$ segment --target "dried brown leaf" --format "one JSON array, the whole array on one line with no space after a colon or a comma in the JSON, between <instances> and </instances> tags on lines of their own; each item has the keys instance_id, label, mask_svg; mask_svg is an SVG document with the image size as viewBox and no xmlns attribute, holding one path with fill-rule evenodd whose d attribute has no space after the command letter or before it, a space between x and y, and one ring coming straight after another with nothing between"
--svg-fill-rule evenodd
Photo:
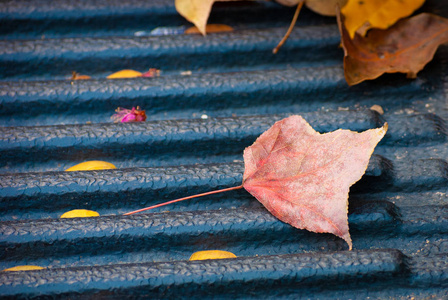
<instances>
[{"instance_id":1,"label":"dried brown leaf","mask_svg":"<svg viewBox=\"0 0 448 300\"><path fill-rule=\"evenodd\" d=\"M439 16L427 13L423 13L411 18L401 20L393 26L386 30L376 29L370 30L367 36L363 37L356 33L353 41L344 25L344 18L340 13L338 16L338 23L341 34L342 45L344 49L344 66L346 82L350 85L354 85L366 80L374 79L385 73L406 73L408 77L415 78L418 72L423 69L426 64L431 61L439 45L448 42L448 20Z\"/></svg>"}]
</instances>

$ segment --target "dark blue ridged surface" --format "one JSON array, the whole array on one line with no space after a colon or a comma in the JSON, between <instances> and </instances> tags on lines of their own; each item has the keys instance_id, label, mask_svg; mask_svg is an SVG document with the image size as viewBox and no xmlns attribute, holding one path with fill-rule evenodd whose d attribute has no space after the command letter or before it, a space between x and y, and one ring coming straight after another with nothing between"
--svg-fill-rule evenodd
<instances>
[{"instance_id":1,"label":"dark blue ridged surface","mask_svg":"<svg viewBox=\"0 0 448 300\"><path fill-rule=\"evenodd\" d=\"M23 272L0 272L0 299L124 299L128 298L357 299L444 299L448 297L448 45L441 46L435 56L414 81L393 73L349 88L345 83L336 20L319 16L304 8L291 37L277 55L270 53L286 30L295 9L265 2L223 3L215 5L209 22L233 25L235 32L218 34L150 36L150 31L161 26L190 26L176 11L172 0L144 1L32 1L0 2L0 211L0 270L20 265L39 265L46 269ZM389 131L375 150L364 177L349 190L349 223L354 251L347 251L346 242L330 234L317 234L293 228L270 215L257 200L243 189L182 202L137 215L123 216L125 212L180 197L241 184L244 165L241 152L276 121L293 114L300 114L320 133L342 128L361 131L389 124ZM144 123L113 124L110 119L116 107L141 106L149 117ZM161 77L109 80L104 77L123 68L143 71L155 67L161 69ZM105 160L118 166L115 170L64 172L67 168L87 160ZM193 252L216 249L232 251L237 259L188 261ZM443 1L428 0L420 10L448 17L448 5ZM95 218L59 219L64 212L74 209L91 209L101 214ZM72 71L92 76L92 80L70 81ZM385 110L379 114L375 105Z\"/></svg>"},{"instance_id":2,"label":"dark blue ridged surface","mask_svg":"<svg viewBox=\"0 0 448 300\"><path fill-rule=\"evenodd\" d=\"M402 256L398 251L342 252L336 255L321 254L287 255L257 258L240 258L232 260L224 260L200 262L190 262L180 261L175 264L169 263L136 264L82 268L46 270L25 273L26 277L18 278L17 273L1 274L4 285L0 291L7 295L12 290L6 286L15 285L23 291L24 296L37 296L44 293L61 293L65 296L75 296L79 293L87 293L94 297L118 297L126 295L162 298L185 297L241 296L241 288L253 296L263 296L267 292L276 292L280 288L297 290L300 286L304 288L303 294L310 296L309 289L315 289L324 283L330 289L341 290L340 285L364 287L373 282L379 284L392 280L402 281L400 277L407 273ZM25 281L32 281L36 277L41 277L41 291L30 288L20 284ZM67 278L83 278L76 282L67 282ZM124 283L120 289L114 288L118 283ZM110 287L105 292L104 287Z\"/></svg>"},{"instance_id":3,"label":"dark blue ridged surface","mask_svg":"<svg viewBox=\"0 0 448 300\"><path fill-rule=\"evenodd\" d=\"M43 81L18 81L0 82L0 94L1 98L0 123L5 126L66 124L109 121L110 113L117 107L117 102L126 107L139 105L145 108L152 120L199 117L204 113L210 116L227 116L248 114L313 112L323 107L334 110L342 107L351 108L355 105L367 106L374 102L387 108L391 103L395 106L404 105L410 101L426 100L435 95L440 88L440 79L425 71L419 79L411 81L396 77L387 82L375 83L366 83L361 87L347 87L340 65L330 67L300 68L290 68L278 70L271 70L223 73L194 74L190 76L165 76L157 78L147 78L112 80L101 79L84 81L55 80ZM431 71L438 72L438 66L431 66Z\"/></svg>"}]
</instances>

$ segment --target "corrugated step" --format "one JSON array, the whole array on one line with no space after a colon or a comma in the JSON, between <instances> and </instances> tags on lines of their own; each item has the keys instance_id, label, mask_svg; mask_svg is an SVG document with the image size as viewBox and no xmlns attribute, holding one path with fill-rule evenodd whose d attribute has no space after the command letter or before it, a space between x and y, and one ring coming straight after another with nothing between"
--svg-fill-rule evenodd
<instances>
[{"instance_id":1,"label":"corrugated step","mask_svg":"<svg viewBox=\"0 0 448 300\"><path fill-rule=\"evenodd\" d=\"M195 74L188 76L164 76L152 78L118 79L112 80L102 79L82 80L14 81L0 82L0 124L4 126L26 126L110 122L110 117L119 104L126 107L138 106L143 107L151 120L190 118L197 118L204 114L211 116L235 116L272 113L295 113L312 112L324 108L333 110L357 106L380 105L387 112L397 111L410 102L415 103L423 101L433 103L442 87L440 77L435 77L435 72L439 72L440 66L432 65L416 80L410 81L398 76L365 84L361 87L348 87L345 81L341 65L334 66L309 68L293 68L269 70L220 73Z\"/></svg>"},{"instance_id":2,"label":"corrugated step","mask_svg":"<svg viewBox=\"0 0 448 300\"><path fill-rule=\"evenodd\" d=\"M181 34L190 24L176 12L173 0L79 1L20 1L0 3L0 210L0 270L20 265L39 265L43 270L0 273L0 297L7 299L121 299L125 298L358 299L443 299L448 297L448 138L448 45L441 46L432 61L412 81L402 74L391 74L348 88L344 78L339 34L333 18L319 16L304 8L291 37L276 56L271 52L286 31L295 9L269 2L217 3L208 22L232 25L235 32L200 35ZM362 131L388 124L390 129L375 150L363 178L350 189L348 218L354 251L348 251L347 243L335 236L296 229L276 219L251 195L242 189L181 202L136 215L124 216L126 212L185 196L240 185L244 168L242 151L275 122L293 114L300 114L318 131L324 133L340 128ZM147 112L146 123L112 123L111 116L117 107L129 108L139 106ZM151 68L161 69L159 77L106 80L107 75L125 68L143 72ZM232 251L238 258L221 260L187 261L193 252L204 250ZM118 169L89 171L64 172L69 167L88 160L103 160L114 164ZM448 5L443 1L428 0L420 10L448 17ZM72 209L97 210L99 217L66 219L59 216ZM73 71L92 76L90 80L70 80Z\"/></svg>"}]
</instances>

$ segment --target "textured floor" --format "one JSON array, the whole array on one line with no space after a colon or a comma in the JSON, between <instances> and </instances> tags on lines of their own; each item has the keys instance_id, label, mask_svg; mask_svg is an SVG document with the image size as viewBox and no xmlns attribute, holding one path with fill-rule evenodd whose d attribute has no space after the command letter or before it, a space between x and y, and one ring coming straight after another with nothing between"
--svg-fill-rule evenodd
<instances>
[{"instance_id":1,"label":"textured floor","mask_svg":"<svg viewBox=\"0 0 448 300\"><path fill-rule=\"evenodd\" d=\"M46 269L23 272L0 272L0 298L23 298L118 299L129 298L239 298L386 299L443 299L448 298L448 45L441 46L435 56L414 81L401 74L387 75L349 88L344 79L339 34L334 19L318 16L304 9L289 40L276 56L270 53L288 28L294 9L263 2L215 6L209 22L230 24L236 31L205 36L176 34L157 36L149 34L153 28L191 26L175 12L174 1L86 1L20 1L0 3L0 254L0 270L19 265L39 265ZM320 133L341 128L362 131L389 123L389 131L375 150L365 176L350 189L349 223L354 251L349 251L344 241L332 235L312 233L286 225L268 213L256 199L243 190L191 200L137 215L123 216L125 212L188 195L241 184L243 170L242 151L276 121L293 114L300 114ZM117 107L141 106L149 116L145 123L113 124L110 117ZM143 72L151 68L161 69L161 77L109 80L104 77L122 69L134 69ZM237 255L237 259L188 261L192 252L209 249L227 250ZM87 160L105 160L118 166L116 170L64 172L67 168ZM64 212L74 209L96 210L101 216L96 218L59 219ZM420 11L433 12L448 18L447 3L429 0ZM72 71L92 76L91 80L70 81ZM371 109L374 104L382 107L384 114Z\"/></svg>"}]
</instances>

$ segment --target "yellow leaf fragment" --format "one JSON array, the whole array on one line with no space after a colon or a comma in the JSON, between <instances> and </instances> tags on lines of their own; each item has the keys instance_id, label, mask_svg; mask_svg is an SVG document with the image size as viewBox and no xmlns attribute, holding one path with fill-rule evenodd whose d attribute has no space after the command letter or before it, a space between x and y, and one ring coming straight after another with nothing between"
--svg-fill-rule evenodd
<instances>
[{"instance_id":1,"label":"yellow leaf fragment","mask_svg":"<svg viewBox=\"0 0 448 300\"><path fill-rule=\"evenodd\" d=\"M134 70L129 69L125 69L112 74L106 77L109 79L128 78L132 78L141 77L142 75L142 73Z\"/></svg>"},{"instance_id":2,"label":"yellow leaf fragment","mask_svg":"<svg viewBox=\"0 0 448 300\"><path fill-rule=\"evenodd\" d=\"M190 261L197 260L219 259L234 258L238 257L237 256L231 252L219 250L208 250L204 251L200 251L193 253L189 259Z\"/></svg>"},{"instance_id":3,"label":"yellow leaf fragment","mask_svg":"<svg viewBox=\"0 0 448 300\"><path fill-rule=\"evenodd\" d=\"M191 22L197 27L200 33L206 36L206 26L213 4L218 1L224 2L233 1L238 1L236 0L175 0L175 6L178 13Z\"/></svg>"},{"instance_id":4,"label":"yellow leaf fragment","mask_svg":"<svg viewBox=\"0 0 448 300\"><path fill-rule=\"evenodd\" d=\"M400 19L410 15L423 4L425 0L348 0L347 4L341 9L341 11L345 18L345 25L352 40L356 32L363 36L371 28L386 29L395 24Z\"/></svg>"},{"instance_id":5,"label":"yellow leaf fragment","mask_svg":"<svg viewBox=\"0 0 448 300\"><path fill-rule=\"evenodd\" d=\"M95 211L82 209L75 209L77 210L72 210L67 212L60 216L62 217L59 218L74 218L93 217L98 217L99 215L99 213Z\"/></svg>"},{"instance_id":6,"label":"yellow leaf fragment","mask_svg":"<svg viewBox=\"0 0 448 300\"><path fill-rule=\"evenodd\" d=\"M5 269L2 271L23 271L36 270L40 270L45 268L39 266L33 265L20 265L22 266L17 266L10 268Z\"/></svg>"},{"instance_id":7,"label":"yellow leaf fragment","mask_svg":"<svg viewBox=\"0 0 448 300\"><path fill-rule=\"evenodd\" d=\"M97 170L116 169L115 165L112 164L104 161L88 161L76 165L69 168L64 171L78 171Z\"/></svg>"}]
</instances>

